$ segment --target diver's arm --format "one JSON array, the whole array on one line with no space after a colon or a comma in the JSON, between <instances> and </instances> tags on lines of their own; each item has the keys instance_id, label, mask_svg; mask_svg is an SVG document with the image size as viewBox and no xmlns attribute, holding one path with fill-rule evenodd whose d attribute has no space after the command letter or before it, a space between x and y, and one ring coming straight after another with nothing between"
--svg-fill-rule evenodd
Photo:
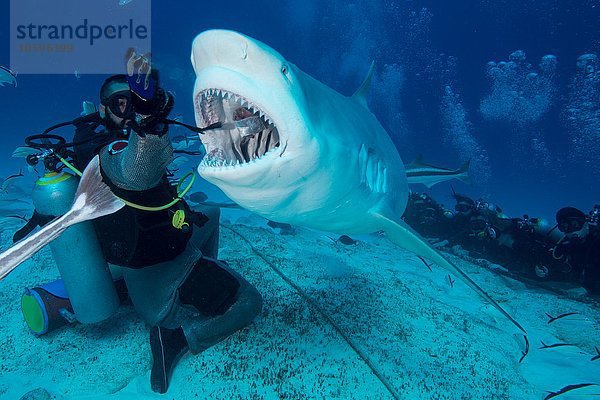
<instances>
[{"instance_id":1,"label":"diver's arm","mask_svg":"<svg viewBox=\"0 0 600 400\"><path fill-rule=\"evenodd\" d=\"M160 136L152 134L147 134L143 137L132 131L127 146L122 152L115 154L110 154L108 146L103 148L100 153L100 160L103 171L113 184L122 189L139 191L149 189L158 185L165 173L165 169L172 159L173 149L170 140L167 135Z\"/></svg>"},{"instance_id":2,"label":"diver's arm","mask_svg":"<svg viewBox=\"0 0 600 400\"><path fill-rule=\"evenodd\" d=\"M163 122L173 107L174 102L172 95L159 89L152 108L147 115L136 114L136 122L131 122L132 129L127 146L123 151L115 154L110 154L108 147L103 148L100 154L101 165L106 176L118 187L123 189L140 191L155 187L161 180L165 173L166 166L171 162L173 155L173 150L171 142L167 134L168 125Z\"/></svg>"}]
</instances>

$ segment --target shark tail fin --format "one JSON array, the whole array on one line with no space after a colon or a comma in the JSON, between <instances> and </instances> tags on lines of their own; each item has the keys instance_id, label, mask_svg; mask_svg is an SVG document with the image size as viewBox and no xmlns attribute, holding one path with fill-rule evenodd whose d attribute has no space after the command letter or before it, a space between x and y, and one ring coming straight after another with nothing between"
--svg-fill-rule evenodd
<instances>
[{"instance_id":1,"label":"shark tail fin","mask_svg":"<svg viewBox=\"0 0 600 400\"><path fill-rule=\"evenodd\" d=\"M457 276L480 296L483 300L488 302L494 307L516 326L522 333L526 334L524 328L487 293L464 272L457 266L443 257L438 251L433 248L418 234L402 221L398 222L393 221L380 214L373 214L373 216L379 220L381 228L383 229L390 240L397 245L437 264Z\"/></svg>"},{"instance_id":2,"label":"shark tail fin","mask_svg":"<svg viewBox=\"0 0 600 400\"><path fill-rule=\"evenodd\" d=\"M361 85L355 92L352 97L366 108L368 108L367 100L370 88L372 77L374 70L375 63L373 60L366 77Z\"/></svg>"},{"instance_id":3,"label":"shark tail fin","mask_svg":"<svg viewBox=\"0 0 600 400\"><path fill-rule=\"evenodd\" d=\"M457 172L459 173L458 178L460 180L466 184L471 184L471 180L469 174L469 172L471 160L467 160L459 169Z\"/></svg>"}]
</instances>

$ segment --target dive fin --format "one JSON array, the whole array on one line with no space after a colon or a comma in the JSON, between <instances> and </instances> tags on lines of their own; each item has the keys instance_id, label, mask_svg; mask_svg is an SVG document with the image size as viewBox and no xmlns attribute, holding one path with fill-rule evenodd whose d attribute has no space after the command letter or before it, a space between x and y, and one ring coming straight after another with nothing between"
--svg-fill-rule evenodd
<instances>
[{"instance_id":1,"label":"dive fin","mask_svg":"<svg viewBox=\"0 0 600 400\"><path fill-rule=\"evenodd\" d=\"M99 156L95 156L85 169L77 189L74 203L70 211L81 210L82 215L75 223L98 218L107 215L111 214L121 209L125 204L121 199L114 195L108 186L104 182L101 174L99 162Z\"/></svg>"},{"instance_id":2,"label":"dive fin","mask_svg":"<svg viewBox=\"0 0 600 400\"><path fill-rule=\"evenodd\" d=\"M111 214L122 208L125 204L111 192L110 188L102 181L99 164L99 157L96 155L85 170L78 187L73 205L67 213L42 227L39 231L22 239L0 255L0 281L18 266L56 238L70 226L80 222Z\"/></svg>"},{"instance_id":3,"label":"dive fin","mask_svg":"<svg viewBox=\"0 0 600 400\"><path fill-rule=\"evenodd\" d=\"M366 77L361 85L352 96L352 97L366 108L368 108L367 100L370 88L370 85L374 69L375 62L373 60Z\"/></svg>"},{"instance_id":4,"label":"dive fin","mask_svg":"<svg viewBox=\"0 0 600 400\"><path fill-rule=\"evenodd\" d=\"M447 260L437 251L433 248L411 228L402 221L396 222L378 213L371 213L380 223L381 228L384 230L387 236L393 243L435 263L456 275L465 283L475 291L478 295L491 304L507 318L521 331L526 334L524 328L509 314L463 271L459 267Z\"/></svg>"}]
</instances>

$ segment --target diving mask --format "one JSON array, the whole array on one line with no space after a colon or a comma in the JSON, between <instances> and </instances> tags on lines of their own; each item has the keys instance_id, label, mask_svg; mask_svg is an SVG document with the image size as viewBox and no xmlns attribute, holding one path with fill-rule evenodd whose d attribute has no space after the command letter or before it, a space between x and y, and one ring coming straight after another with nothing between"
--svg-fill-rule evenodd
<instances>
[{"instance_id":1,"label":"diving mask","mask_svg":"<svg viewBox=\"0 0 600 400\"><path fill-rule=\"evenodd\" d=\"M102 102L111 112L111 113L120 118L124 118L132 116L133 111L131 93L129 90L123 90L112 94L106 99Z\"/></svg>"}]
</instances>

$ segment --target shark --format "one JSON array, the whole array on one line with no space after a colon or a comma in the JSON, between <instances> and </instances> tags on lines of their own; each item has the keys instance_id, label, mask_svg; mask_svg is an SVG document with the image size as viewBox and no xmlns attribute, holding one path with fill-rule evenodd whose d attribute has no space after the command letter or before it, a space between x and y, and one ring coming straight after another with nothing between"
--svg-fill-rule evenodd
<instances>
[{"instance_id":1,"label":"shark","mask_svg":"<svg viewBox=\"0 0 600 400\"><path fill-rule=\"evenodd\" d=\"M442 167L432 165L424 162L422 155L418 155L412 163L405 165L405 169L407 178L409 184L415 184L420 183L430 188L439 183L455 179L460 180L468 184L470 181L468 174L470 164L470 160L465 162L460 168L453 170Z\"/></svg>"},{"instance_id":2,"label":"shark","mask_svg":"<svg viewBox=\"0 0 600 400\"><path fill-rule=\"evenodd\" d=\"M215 29L202 32L193 40L191 58L196 77L193 93L194 111L197 128L205 129L199 136L207 152L197 167L199 175L222 190L229 198L244 208L273 221L341 234L361 234L383 231L392 242L451 271L508 319L524 334L523 327L463 271L432 247L402 220L409 193L405 168L397 149L390 137L368 107L367 97L374 68L373 62L365 80L352 96L345 96L305 73L268 45L236 31Z\"/></svg>"}]
</instances>

